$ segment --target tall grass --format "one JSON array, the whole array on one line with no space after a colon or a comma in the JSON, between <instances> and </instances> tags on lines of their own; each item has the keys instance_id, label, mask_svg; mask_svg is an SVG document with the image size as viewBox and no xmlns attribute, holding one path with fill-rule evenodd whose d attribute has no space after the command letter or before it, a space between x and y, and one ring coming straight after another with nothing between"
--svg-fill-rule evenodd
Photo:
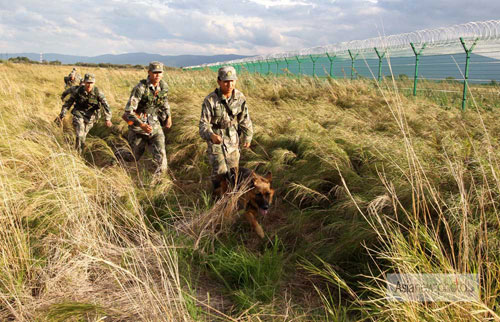
<instances>
[{"instance_id":1,"label":"tall grass","mask_svg":"<svg viewBox=\"0 0 500 322\"><path fill-rule=\"evenodd\" d=\"M68 67L0 64L0 225L0 319L54 321L72 320L210 321L264 320L268 321L375 320L498 320L499 233L498 110L478 108L462 113L457 109L442 108L436 97L408 97L401 93L399 80L379 87L369 80L348 81L265 77L242 73L236 86L246 94L255 131L251 150L242 151L242 165L262 173L272 171L276 197L270 216L260 219L268 237L262 242L238 215L236 193L214 204L209 195L209 167L205 154L206 144L199 137L197 127L202 99L216 87L215 75L207 71L192 72L168 71L166 75L174 125L166 134L169 174L160 185L151 184L151 158L147 155L138 163L121 164L114 156L115 149L126 147L126 124L119 119L132 87L147 74L141 70L87 69L96 74L97 86L104 92L113 110L112 130L97 123L88 137L88 150L81 157L72 149L74 137L69 117L60 128L52 122L60 110L59 96ZM386 273L435 273L478 273L481 281L481 301L457 304L388 302L384 297Z\"/></svg>"},{"instance_id":2,"label":"tall grass","mask_svg":"<svg viewBox=\"0 0 500 322\"><path fill-rule=\"evenodd\" d=\"M2 254L0 265L0 320L65 320L70 317L82 317L94 321L110 315L115 319L150 320L190 320L182 294L177 263L176 247L172 240L152 230L146 220L131 178L123 168L117 166L105 168L92 167L72 150L72 140L67 138L51 122L59 106L54 83L44 80L51 76L55 78L63 70L26 66L18 70L12 66L2 66L0 130L5 138L0 145L1 226L0 239ZM13 70L21 72L23 76L16 75ZM45 103L47 97L53 98Z\"/></svg>"}]
</instances>

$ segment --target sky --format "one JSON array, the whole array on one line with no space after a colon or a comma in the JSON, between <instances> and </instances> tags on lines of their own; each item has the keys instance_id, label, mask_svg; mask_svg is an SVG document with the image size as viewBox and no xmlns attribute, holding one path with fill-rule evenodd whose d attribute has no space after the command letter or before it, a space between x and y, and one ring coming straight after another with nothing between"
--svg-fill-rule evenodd
<instances>
[{"instance_id":1,"label":"sky","mask_svg":"<svg viewBox=\"0 0 500 322\"><path fill-rule=\"evenodd\" d=\"M276 0L84 0L77 1L67 0L52 1L48 0L0 0L0 53L12 53L35 52L88 56L142 52L169 55L193 54L202 55L230 54L249 55L264 55L375 37L410 32L423 29L436 28L475 21L500 20L500 1L496 0Z\"/></svg>"}]
</instances>

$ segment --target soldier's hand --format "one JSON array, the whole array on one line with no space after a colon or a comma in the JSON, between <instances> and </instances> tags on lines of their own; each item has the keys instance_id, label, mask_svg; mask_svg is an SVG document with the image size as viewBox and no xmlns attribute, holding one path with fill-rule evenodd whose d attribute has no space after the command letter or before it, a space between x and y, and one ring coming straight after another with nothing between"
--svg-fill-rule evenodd
<instances>
[{"instance_id":1,"label":"soldier's hand","mask_svg":"<svg viewBox=\"0 0 500 322\"><path fill-rule=\"evenodd\" d=\"M250 148L251 143L250 142L246 142L244 143L243 144L243 148L247 149Z\"/></svg>"},{"instance_id":2,"label":"soldier's hand","mask_svg":"<svg viewBox=\"0 0 500 322\"><path fill-rule=\"evenodd\" d=\"M144 132L148 133L148 134L152 132L152 128L149 124L145 123L141 123L140 127Z\"/></svg>"},{"instance_id":3,"label":"soldier's hand","mask_svg":"<svg viewBox=\"0 0 500 322\"><path fill-rule=\"evenodd\" d=\"M108 128L112 126L112 122L110 120L106 120L105 124Z\"/></svg>"},{"instance_id":4,"label":"soldier's hand","mask_svg":"<svg viewBox=\"0 0 500 322\"><path fill-rule=\"evenodd\" d=\"M212 133L210 138L211 138L212 143L217 144L223 143L222 142L222 137L216 134Z\"/></svg>"},{"instance_id":5,"label":"soldier's hand","mask_svg":"<svg viewBox=\"0 0 500 322\"><path fill-rule=\"evenodd\" d=\"M165 128L169 129L172 125L172 118L170 117L169 116L166 122L165 127Z\"/></svg>"}]
</instances>

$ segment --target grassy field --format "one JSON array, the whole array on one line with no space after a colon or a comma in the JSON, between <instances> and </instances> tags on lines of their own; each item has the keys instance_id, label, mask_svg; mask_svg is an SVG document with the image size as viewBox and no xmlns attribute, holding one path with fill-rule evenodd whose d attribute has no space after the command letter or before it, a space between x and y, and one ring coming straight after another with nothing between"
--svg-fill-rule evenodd
<instances>
[{"instance_id":1,"label":"grassy field","mask_svg":"<svg viewBox=\"0 0 500 322\"><path fill-rule=\"evenodd\" d=\"M166 132L169 173L160 184L151 184L152 161L149 154L137 164L119 164L113 152L126 146L126 125L120 117L133 86L146 75L145 71L118 69L83 69L96 74L96 84L105 94L113 110L113 128L107 129L101 121L91 130L83 157L73 150L74 137L69 116L59 128L53 121L60 111L64 77L71 69L67 66L46 66L3 63L0 68L0 227L0 321L357 321L361 320L412 321L492 321L500 319L500 170L499 165L500 109L484 107L473 91L471 107L464 113L429 94L414 98L400 91L397 82L384 83L381 90L370 80L346 81L278 78L241 74L237 86L247 96L255 133L251 149L242 153L241 164L262 174L272 170L275 201L268 217L260 219L267 236L262 242L234 209L234 198L227 198L215 204L210 199L209 166L205 154L206 145L197 134L202 99L217 86L214 72L168 71L164 78L168 84L174 126ZM471 273L480 275L480 300L464 303L429 303L385 301L385 278L387 273Z\"/></svg>"}]
</instances>

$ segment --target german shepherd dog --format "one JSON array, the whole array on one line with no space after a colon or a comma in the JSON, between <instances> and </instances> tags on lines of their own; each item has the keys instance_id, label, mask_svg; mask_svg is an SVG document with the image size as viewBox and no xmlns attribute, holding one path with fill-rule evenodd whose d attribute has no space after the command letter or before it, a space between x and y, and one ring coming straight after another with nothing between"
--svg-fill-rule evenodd
<instances>
[{"instance_id":1,"label":"german shepherd dog","mask_svg":"<svg viewBox=\"0 0 500 322\"><path fill-rule=\"evenodd\" d=\"M244 209L246 218L260 238L264 238L264 232L257 220L258 215L266 216L268 212L269 207L272 202L274 191L271 187L272 179L272 175L269 171L266 176L262 176L249 169L240 167L240 168L233 169L227 174L219 175L214 181L214 197L220 197L232 188L247 190L238 200L239 209Z\"/></svg>"}]
</instances>

